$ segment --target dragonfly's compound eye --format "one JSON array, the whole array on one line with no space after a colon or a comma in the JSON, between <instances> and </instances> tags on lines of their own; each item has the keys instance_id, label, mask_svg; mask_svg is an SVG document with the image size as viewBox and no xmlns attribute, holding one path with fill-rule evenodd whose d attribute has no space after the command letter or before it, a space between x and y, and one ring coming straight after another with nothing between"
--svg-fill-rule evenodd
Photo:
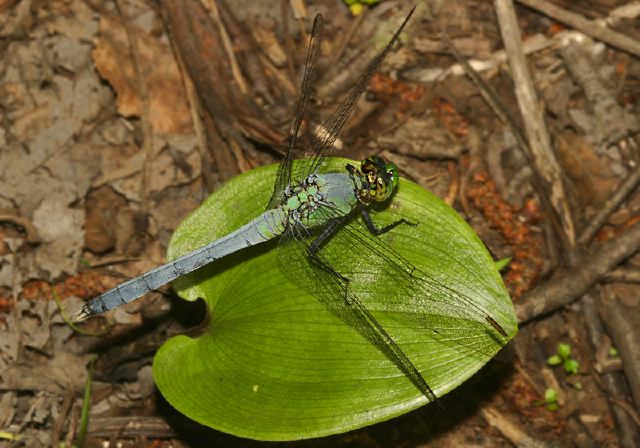
<instances>
[{"instance_id":1,"label":"dragonfly's compound eye","mask_svg":"<svg viewBox=\"0 0 640 448\"><path fill-rule=\"evenodd\" d=\"M399 182L399 177L398 170L395 164L391 163L386 163L385 166L385 170L387 174L391 181L391 188L390 188L392 192L396 189Z\"/></svg>"},{"instance_id":2,"label":"dragonfly's compound eye","mask_svg":"<svg viewBox=\"0 0 640 448\"><path fill-rule=\"evenodd\" d=\"M392 163L387 163L382 157L373 155L369 157L361 162L361 171L365 176L369 185L369 194L370 200L377 202L384 202L392 195L398 183L398 174L396 166Z\"/></svg>"},{"instance_id":3,"label":"dragonfly's compound eye","mask_svg":"<svg viewBox=\"0 0 640 448\"><path fill-rule=\"evenodd\" d=\"M377 202L383 202L389 199L395 188L394 178L385 169L378 171L377 170L375 182L372 185L372 199Z\"/></svg>"},{"instance_id":4,"label":"dragonfly's compound eye","mask_svg":"<svg viewBox=\"0 0 640 448\"><path fill-rule=\"evenodd\" d=\"M362 160L361 165L361 169L362 173L366 174L368 173L380 171L385 169L386 162L379 156L374 155Z\"/></svg>"}]
</instances>

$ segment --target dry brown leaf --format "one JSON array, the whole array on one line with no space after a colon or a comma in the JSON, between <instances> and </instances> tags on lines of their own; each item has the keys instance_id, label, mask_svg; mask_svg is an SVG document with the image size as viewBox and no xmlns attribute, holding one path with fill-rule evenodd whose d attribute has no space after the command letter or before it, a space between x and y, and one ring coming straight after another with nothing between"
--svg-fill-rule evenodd
<instances>
[{"instance_id":1,"label":"dry brown leaf","mask_svg":"<svg viewBox=\"0 0 640 448\"><path fill-rule=\"evenodd\" d=\"M189 133L192 128L190 111L179 70L169 46L155 38L130 25L138 43L141 72L148 91L150 106L150 114L149 119L155 131L161 133ZM96 39L93 53L93 59L101 76L109 82L117 93L117 106L119 113L125 116L142 116L142 104L138 81L131 56L130 46L124 27L118 22L102 15L100 23L100 37Z\"/></svg>"},{"instance_id":2,"label":"dry brown leaf","mask_svg":"<svg viewBox=\"0 0 640 448\"><path fill-rule=\"evenodd\" d=\"M573 184L578 199L583 206L602 204L620 180L610 168L610 164L596 153L595 149L585 138L572 132L566 132L556 137L556 147L562 166Z\"/></svg>"}]
</instances>

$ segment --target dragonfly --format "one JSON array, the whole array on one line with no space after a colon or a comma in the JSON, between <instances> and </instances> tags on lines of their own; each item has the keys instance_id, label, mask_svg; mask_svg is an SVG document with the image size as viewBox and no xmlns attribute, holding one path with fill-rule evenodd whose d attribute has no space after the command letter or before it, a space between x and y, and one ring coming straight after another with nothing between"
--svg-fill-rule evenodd
<instances>
[{"instance_id":1,"label":"dragonfly","mask_svg":"<svg viewBox=\"0 0 640 448\"><path fill-rule=\"evenodd\" d=\"M426 329L443 338L471 334L478 331L490 334L501 346L508 341L507 333L499 323L469 297L441 283L434 277L420 271L381 240L380 236L400 226L414 226L418 224L402 218L383 226L376 225L369 211L371 207L388 203L400 182L397 166L376 155L364 159L359 165L347 164L342 172L323 173L322 168L355 105L368 86L374 74L396 43L415 10L414 6L384 48L374 58L345 98L313 134L308 148L299 144L301 129L315 85L317 64L324 28L323 16L318 15L314 18L295 117L288 140L286 154L278 167L273 193L265 210L262 214L231 233L187 254L125 282L87 302L76 317L81 320L110 310L133 300L203 266L249 247L279 238L277 250L283 267L290 277L300 280L329 311L354 329L399 369L429 401L436 401L436 394L404 351L350 287L351 279L339 271L333 261L323 250L328 241L337 241L346 252L355 250L371 262L383 264L382 274L393 279L394 288L386 296L397 304L409 297L414 301L407 306L407 316L414 307L429 307L431 317L420 322ZM450 325L452 315L456 323Z\"/></svg>"}]
</instances>

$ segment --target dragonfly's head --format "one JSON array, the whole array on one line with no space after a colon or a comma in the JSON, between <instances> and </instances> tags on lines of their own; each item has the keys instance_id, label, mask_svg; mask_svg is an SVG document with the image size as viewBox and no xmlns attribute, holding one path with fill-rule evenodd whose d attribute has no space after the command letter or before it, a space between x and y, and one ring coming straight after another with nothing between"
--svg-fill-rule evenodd
<instances>
[{"instance_id":1,"label":"dragonfly's head","mask_svg":"<svg viewBox=\"0 0 640 448\"><path fill-rule=\"evenodd\" d=\"M397 186L399 181L399 177L397 167L392 163L387 162L381 157L373 155L365 159L361 162L361 171L367 181L368 185L367 200L373 202L383 202L390 198Z\"/></svg>"}]
</instances>

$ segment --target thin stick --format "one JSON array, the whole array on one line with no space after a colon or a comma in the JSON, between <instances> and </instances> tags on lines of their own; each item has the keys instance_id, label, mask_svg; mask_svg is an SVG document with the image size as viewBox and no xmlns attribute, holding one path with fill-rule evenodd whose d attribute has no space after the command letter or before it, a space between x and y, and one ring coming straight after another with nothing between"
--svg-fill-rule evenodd
<instances>
[{"instance_id":1,"label":"thin stick","mask_svg":"<svg viewBox=\"0 0 640 448\"><path fill-rule=\"evenodd\" d=\"M117 9L129 43L132 63L136 76L142 108L141 113L142 128L144 141L143 146L144 160L142 170L141 192L140 196L142 213L149 214L149 204L150 182L152 170L153 154L153 128L150 117L150 100L149 91L142 72L140 50L136 34L129 23L127 15L121 0L115 0L115 4Z\"/></svg>"},{"instance_id":2,"label":"thin stick","mask_svg":"<svg viewBox=\"0 0 640 448\"><path fill-rule=\"evenodd\" d=\"M492 406L486 406L481 409L481 413L486 422L497 430L510 442L515 446L531 448L542 448L550 446L546 443L539 440L535 439L523 431L523 426L518 422L513 420L497 410L497 408Z\"/></svg>"},{"instance_id":3,"label":"thin stick","mask_svg":"<svg viewBox=\"0 0 640 448\"><path fill-rule=\"evenodd\" d=\"M607 277L606 281L615 282L636 283L640 283L640 270L631 268L620 267L611 272Z\"/></svg>"},{"instance_id":4,"label":"thin stick","mask_svg":"<svg viewBox=\"0 0 640 448\"><path fill-rule=\"evenodd\" d=\"M623 370L628 381L628 385L636 407L640 408L640 347L637 342L639 337L637 305L628 305L618 298L611 288L606 288L598 299L598 310L604 322L606 329L619 353L622 363Z\"/></svg>"},{"instance_id":5,"label":"thin stick","mask_svg":"<svg viewBox=\"0 0 640 448\"><path fill-rule=\"evenodd\" d=\"M231 43L228 33L222 22L216 2L212 0L201 0L203 5L209 12L214 23L216 23L226 53L229 59L230 66L233 77L242 93L247 95L248 88L238 64Z\"/></svg>"},{"instance_id":6,"label":"thin stick","mask_svg":"<svg viewBox=\"0 0 640 448\"><path fill-rule=\"evenodd\" d=\"M290 79L295 81L297 78L294 66L294 48L292 40L291 32L289 26L289 18L287 6L287 0L281 0L281 11L283 23L283 33L285 41L287 66L287 71L288 69ZM300 86L296 85L296 89Z\"/></svg>"},{"instance_id":7,"label":"thin stick","mask_svg":"<svg viewBox=\"0 0 640 448\"><path fill-rule=\"evenodd\" d=\"M494 4L515 87L515 91L524 123L534 168L544 181L550 201L562 224L564 231L561 235L567 250L575 245L575 227L566 196L561 169L551 148L550 137L544 121L543 111L539 103L527 65L522 47L521 36L512 0L495 0Z\"/></svg>"},{"instance_id":8,"label":"thin stick","mask_svg":"<svg viewBox=\"0 0 640 448\"><path fill-rule=\"evenodd\" d=\"M583 245L588 243L602 227L609 217L640 183L640 165L638 165L627 177L620 185L616 191L607 199L598 212L590 221L586 227L582 231L578 240L579 244Z\"/></svg>"},{"instance_id":9,"label":"thin stick","mask_svg":"<svg viewBox=\"0 0 640 448\"><path fill-rule=\"evenodd\" d=\"M592 285L604 278L612 269L637 251L640 246L640 223L637 223L620 236L599 246L593 247L591 252L585 256L571 269L557 272L549 281L526 294L516 305L516 309L519 323L523 324L537 317L551 312L569 304L586 293Z\"/></svg>"},{"instance_id":10,"label":"thin stick","mask_svg":"<svg viewBox=\"0 0 640 448\"><path fill-rule=\"evenodd\" d=\"M559 7L545 0L516 0L517 2L527 6L571 27L585 34L619 49L634 55L640 57L640 42L623 34L617 32L603 26L597 21L589 20L578 14Z\"/></svg>"},{"instance_id":11,"label":"thin stick","mask_svg":"<svg viewBox=\"0 0 640 448\"><path fill-rule=\"evenodd\" d=\"M617 424L618 430L618 435L621 446L626 447L636 446L640 441L640 432L634 423L633 418L633 414L628 413L623 405L618 405L621 401L626 404L626 402L618 399L625 387L623 384L624 380L621 375L610 372L598 375L594 371L594 378L599 378L598 383L609 399L611 412ZM596 299L593 295L602 293L596 288L594 288L595 293L589 293L584 296L581 301L582 305L583 318L589 337L590 342L595 354L604 343L606 338L604 328L596 307Z\"/></svg>"}]
</instances>

